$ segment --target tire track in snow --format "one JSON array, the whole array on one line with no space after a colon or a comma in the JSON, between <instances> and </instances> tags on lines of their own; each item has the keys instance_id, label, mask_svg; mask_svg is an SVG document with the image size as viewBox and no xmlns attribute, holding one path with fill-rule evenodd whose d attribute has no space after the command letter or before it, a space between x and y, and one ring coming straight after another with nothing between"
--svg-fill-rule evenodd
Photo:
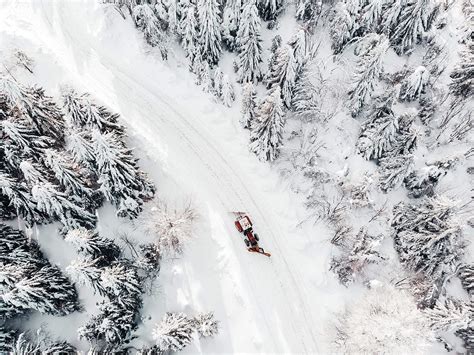
<instances>
[{"instance_id":1,"label":"tire track in snow","mask_svg":"<svg viewBox=\"0 0 474 355\"><path fill-rule=\"evenodd\" d=\"M317 343L312 332L312 321L308 319L308 308L299 288L298 282L293 274L289 264L282 251L276 235L264 214L240 176L219 151L186 117L175 109L170 103L175 101L163 93L157 94L136 80L130 75L125 74L124 70L108 59L101 56L94 50L97 60L112 73L111 68L115 68L114 75L125 85L138 87L145 96L152 97L163 105L184 123L191 132L200 138L199 147L195 145L185 132L173 121L157 114L158 110L153 110L155 117L159 116L161 122L173 126L173 128L186 143L218 183L227 191L226 197L233 195L239 201L241 206L252 206L252 210L246 209L256 211L258 215L257 221L263 222L265 226L264 230L270 235L273 247L272 254L283 265L275 265L279 262L271 260L271 263L278 267L280 274L274 269L275 275L290 306L294 307L291 297L281 278L281 269L285 269L285 274L288 275L302 310L296 309L296 313L303 317L307 335L304 337L310 337L314 346L310 351L307 347L305 339L301 339L305 352L317 350ZM76 49L78 44L80 51L90 57L92 48L89 46L85 47L81 41L71 35L66 26L62 25L62 32L68 37L70 41L76 43ZM209 154L202 150L205 146L214 156L212 163L203 157L210 158ZM142 110L140 106L136 104L136 110L144 117L151 116ZM218 198L225 209L230 210L226 200ZM43 6L43 11L50 26L52 26L49 16ZM300 333L291 321L293 330L296 336ZM263 314L267 328L271 329L266 315ZM252 281L252 292L255 297L255 285ZM229 176L235 177L238 181L232 181ZM235 248L240 248L234 240L233 243ZM245 192L246 198L241 195L240 190ZM147 105L151 108L150 102L146 100ZM65 14L62 8L61 15ZM214 166L222 173L217 172ZM158 133L161 127L157 127ZM58 17L63 20L62 16Z\"/></svg>"}]
</instances>

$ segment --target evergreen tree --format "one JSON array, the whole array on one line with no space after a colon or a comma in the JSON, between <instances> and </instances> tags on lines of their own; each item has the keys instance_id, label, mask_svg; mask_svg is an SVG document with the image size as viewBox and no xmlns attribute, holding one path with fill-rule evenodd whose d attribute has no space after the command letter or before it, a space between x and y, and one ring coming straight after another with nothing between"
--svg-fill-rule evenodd
<instances>
[{"instance_id":1,"label":"evergreen tree","mask_svg":"<svg viewBox=\"0 0 474 355\"><path fill-rule=\"evenodd\" d=\"M368 114L367 120L362 123L361 131L357 145L358 151L361 154L368 160L381 158L391 151L396 143L396 137L399 129L398 120L393 111L392 107L394 99L394 95L391 91L387 96L383 95L376 98Z\"/></svg>"},{"instance_id":2,"label":"evergreen tree","mask_svg":"<svg viewBox=\"0 0 474 355\"><path fill-rule=\"evenodd\" d=\"M457 274L460 280L463 287L471 296L474 295L474 264L465 264L460 267L459 268Z\"/></svg>"},{"instance_id":3,"label":"evergreen tree","mask_svg":"<svg viewBox=\"0 0 474 355\"><path fill-rule=\"evenodd\" d=\"M357 116L360 112L365 104L369 101L375 88L375 84L382 71L382 65L383 57L388 48L388 39L383 35L370 34L363 39L356 49L356 54L358 55L357 66L353 80L353 89L349 92L350 106L353 116Z\"/></svg>"},{"instance_id":4,"label":"evergreen tree","mask_svg":"<svg viewBox=\"0 0 474 355\"><path fill-rule=\"evenodd\" d=\"M312 29L316 24L318 16L321 14L322 8L322 0L297 0L296 5L296 19L303 22L307 26Z\"/></svg>"},{"instance_id":5,"label":"evergreen tree","mask_svg":"<svg viewBox=\"0 0 474 355\"><path fill-rule=\"evenodd\" d=\"M112 240L99 236L98 232L82 228L69 230L65 237L65 241L69 242L75 246L77 250L86 256L90 256L94 259L101 258L102 262L108 265L119 258L120 254L120 249Z\"/></svg>"},{"instance_id":6,"label":"evergreen tree","mask_svg":"<svg viewBox=\"0 0 474 355\"><path fill-rule=\"evenodd\" d=\"M243 8L241 23L237 35L237 44L239 51L237 76L240 83L251 81L256 82L261 80L262 76L260 66L262 60L261 56L262 52L260 30L260 19L258 16L258 11L254 1L247 1Z\"/></svg>"},{"instance_id":7,"label":"evergreen tree","mask_svg":"<svg viewBox=\"0 0 474 355\"><path fill-rule=\"evenodd\" d=\"M65 315L78 310L77 295L76 291L69 281L61 273L58 268L47 265L36 271L28 270L16 280L13 287L9 288L1 295L2 301L13 306L26 309L32 309L46 314L59 315Z\"/></svg>"},{"instance_id":8,"label":"evergreen tree","mask_svg":"<svg viewBox=\"0 0 474 355\"><path fill-rule=\"evenodd\" d=\"M222 98L223 90L224 75L220 67L216 67L213 74L213 85L214 91L216 96Z\"/></svg>"},{"instance_id":9,"label":"evergreen tree","mask_svg":"<svg viewBox=\"0 0 474 355\"><path fill-rule=\"evenodd\" d=\"M136 5L133 9L133 18L136 26L143 32L145 39L150 45L159 49L162 57L165 61L167 59L168 51L168 47L166 35L165 30L160 22L160 21L150 5L146 4L141 5Z\"/></svg>"},{"instance_id":10,"label":"evergreen tree","mask_svg":"<svg viewBox=\"0 0 474 355\"><path fill-rule=\"evenodd\" d=\"M222 37L225 44L228 50L232 52L236 49L237 45L236 41L238 36L238 31L240 31L240 23L241 19L246 20L242 13L242 0L230 0L225 2L223 13L222 30Z\"/></svg>"},{"instance_id":11,"label":"evergreen tree","mask_svg":"<svg viewBox=\"0 0 474 355\"><path fill-rule=\"evenodd\" d=\"M297 63L297 71L300 72L303 65L308 62L311 58L312 53L312 47L311 43L310 34L307 29L303 28L299 28L297 32L291 37L288 43L292 48L294 57Z\"/></svg>"},{"instance_id":12,"label":"evergreen tree","mask_svg":"<svg viewBox=\"0 0 474 355\"><path fill-rule=\"evenodd\" d=\"M382 191L387 192L393 189L400 187L404 181L409 175L412 172L414 164L414 159L412 154L399 154L397 155L391 155L385 156L379 160L380 170L380 180L379 184Z\"/></svg>"},{"instance_id":13,"label":"evergreen tree","mask_svg":"<svg viewBox=\"0 0 474 355\"><path fill-rule=\"evenodd\" d=\"M207 61L203 63L203 69L201 75L201 80L203 92L210 93L214 92L214 82L212 73L210 67L209 63Z\"/></svg>"},{"instance_id":14,"label":"evergreen tree","mask_svg":"<svg viewBox=\"0 0 474 355\"><path fill-rule=\"evenodd\" d=\"M193 63L195 58L198 44L198 23L196 13L196 6L193 2L189 1L184 9L183 19L179 22L179 29L181 37L181 44L185 52L191 63Z\"/></svg>"},{"instance_id":15,"label":"evergreen tree","mask_svg":"<svg viewBox=\"0 0 474 355\"><path fill-rule=\"evenodd\" d=\"M335 55L341 53L347 43L352 39L357 28L356 23L350 13L348 7L346 3L342 1L336 3L334 8L330 14L330 35L332 42L331 47Z\"/></svg>"},{"instance_id":16,"label":"evergreen tree","mask_svg":"<svg viewBox=\"0 0 474 355\"><path fill-rule=\"evenodd\" d=\"M424 66L420 66L415 69L413 73L408 76L402 83L399 97L401 101L414 101L420 99L425 90L429 80L429 73Z\"/></svg>"},{"instance_id":17,"label":"evergreen tree","mask_svg":"<svg viewBox=\"0 0 474 355\"><path fill-rule=\"evenodd\" d=\"M233 86L229 78L226 73L223 78L222 87L222 92L221 97L224 105L228 107L231 107L233 102L235 99L235 94Z\"/></svg>"},{"instance_id":18,"label":"evergreen tree","mask_svg":"<svg viewBox=\"0 0 474 355\"><path fill-rule=\"evenodd\" d=\"M22 218L31 226L37 223L44 223L47 219L47 215L37 210L35 202L33 200L29 190L22 183L5 172L0 172L0 194L15 211L15 215Z\"/></svg>"},{"instance_id":19,"label":"evergreen tree","mask_svg":"<svg viewBox=\"0 0 474 355\"><path fill-rule=\"evenodd\" d=\"M69 196L64 192L60 191L59 187L49 182L38 181L31 189L32 200L36 203L36 207L38 211L52 218L61 222L64 226L66 231L71 228L76 228L81 226L90 228L95 226L96 216L80 207L75 203L70 201Z\"/></svg>"},{"instance_id":20,"label":"evergreen tree","mask_svg":"<svg viewBox=\"0 0 474 355\"><path fill-rule=\"evenodd\" d=\"M410 54L415 44L420 43L423 33L431 29L431 27L438 14L440 5L431 0L410 0L402 3L399 15L396 22L396 26L390 28L390 40L398 54Z\"/></svg>"},{"instance_id":21,"label":"evergreen tree","mask_svg":"<svg viewBox=\"0 0 474 355\"><path fill-rule=\"evenodd\" d=\"M255 88L252 82L247 82L243 87L241 117L240 122L243 128L251 128L252 123L256 117L257 95Z\"/></svg>"},{"instance_id":22,"label":"evergreen tree","mask_svg":"<svg viewBox=\"0 0 474 355\"><path fill-rule=\"evenodd\" d=\"M93 177L89 176L87 170L72 162L72 157L62 151L58 151L51 149L47 149L44 153L44 163L53 173L55 178L65 190L64 192L69 195L77 204L90 211L93 211L102 204L101 196L93 190L94 184Z\"/></svg>"},{"instance_id":23,"label":"evergreen tree","mask_svg":"<svg viewBox=\"0 0 474 355\"><path fill-rule=\"evenodd\" d=\"M118 262L111 266L102 269L100 277L100 283L109 295L114 298L117 297L119 303L124 299L127 303L131 300L138 302L138 299L141 292L141 288L140 281L135 269L130 265L122 262Z\"/></svg>"},{"instance_id":24,"label":"evergreen tree","mask_svg":"<svg viewBox=\"0 0 474 355\"><path fill-rule=\"evenodd\" d=\"M276 20L277 16L283 11L284 4L284 0L257 0L257 5L259 12L260 15L264 21L272 21Z\"/></svg>"},{"instance_id":25,"label":"evergreen tree","mask_svg":"<svg viewBox=\"0 0 474 355\"><path fill-rule=\"evenodd\" d=\"M316 88L313 84L310 79L311 74L309 68L310 62L305 62L302 66L297 76L294 89L292 98L291 109L296 113L302 117L310 118L319 112L319 108Z\"/></svg>"},{"instance_id":26,"label":"evergreen tree","mask_svg":"<svg viewBox=\"0 0 474 355\"><path fill-rule=\"evenodd\" d=\"M434 279L443 278L452 271L463 254L465 243L462 236L462 229L455 219L456 206L453 202L443 198L426 199L422 204L410 204L400 203L394 207L392 225L395 231L394 236L395 246L401 262L410 270L422 273L425 277Z\"/></svg>"},{"instance_id":27,"label":"evergreen tree","mask_svg":"<svg viewBox=\"0 0 474 355\"><path fill-rule=\"evenodd\" d=\"M154 194L154 186L139 169L136 162L129 149L125 148L124 144L112 133L105 133L103 134L96 130L92 132L92 145L95 152L99 178L100 188L106 199L112 202L118 209L117 215L122 216L136 217L141 210L143 202L152 198Z\"/></svg>"},{"instance_id":28,"label":"evergreen tree","mask_svg":"<svg viewBox=\"0 0 474 355\"><path fill-rule=\"evenodd\" d=\"M105 107L99 105L92 99L88 93L78 94L73 88L64 88L62 92L63 106L68 116L70 123L70 125L76 129L98 129L102 132L113 132L118 135L122 136L124 132L124 127L118 123L119 115L111 112Z\"/></svg>"},{"instance_id":29,"label":"evergreen tree","mask_svg":"<svg viewBox=\"0 0 474 355\"><path fill-rule=\"evenodd\" d=\"M43 149L54 146L54 140L48 137L39 135L35 129L31 128L26 121L11 118L0 121L0 133L2 137L2 141L0 141L0 151L3 150L4 157L4 161L7 165L9 169L15 170L19 168L19 164L24 157L29 157L36 160L40 158Z\"/></svg>"},{"instance_id":30,"label":"evergreen tree","mask_svg":"<svg viewBox=\"0 0 474 355\"><path fill-rule=\"evenodd\" d=\"M273 89L277 86L279 86L283 101L288 108L291 104L292 93L296 78L297 66L297 62L294 56L292 47L290 45L286 45L279 48L276 53L275 60L271 65L266 81L267 87Z\"/></svg>"},{"instance_id":31,"label":"evergreen tree","mask_svg":"<svg viewBox=\"0 0 474 355\"><path fill-rule=\"evenodd\" d=\"M341 283L346 286L353 282L358 274L362 272L367 265L379 262L387 258L378 251L381 240L383 236L373 236L368 234L367 228L363 227L359 231L355 237L349 251L332 259L330 269L336 273Z\"/></svg>"},{"instance_id":32,"label":"evergreen tree","mask_svg":"<svg viewBox=\"0 0 474 355\"><path fill-rule=\"evenodd\" d=\"M122 344L131 340L131 334L137 327L134 310L123 307L113 302L105 301L99 305L99 313L91 318L86 324L78 329L79 338L83 338L94 345L99 351L108 352L112 352L119 349Z\"/></svg>"},{"instance_id":33,"label":"evergreen tree","mask_svg":"<svg viewBox=\"0 0 474 355\"><path fill-rule=\"evenodd\" d=\"M171 350L172 351L180 351L192 341L194 330L193 320L187 318L185 314L181 313L166 313L161 322L162 323L157 324L153 332L153 337L157 345L159 350L163 352Z\"/></svg>"},{"instance_id":34,"label":"evergreen tree","mask_svg":"<svg viewBox=\"0 0 474 355\"><path fill-rule=\"evenodd\" d=\"M7 328L3 326L0 326L0 353L4 353L7 354L12 352L13 350L13 345L15 341L16 336L16 332Z\"/></svg>"},{"instance_id":35,"label":"evergreen tree","mask_svg":"<svg viewBox=\"0 0 474 355\"><path fill-rule=\"evenodd\" d=\"M81 164L83 166L91 167L95 159L95 155L94 153L90 136L86 131L82 131L73 129L68 131L66 138L66 143L65 147L66 151L70 153L75 163Z\"/></svg>"},{"instance_id":36,"label":"evergreen tree","mask_svg":"<svg viewBox=\"0 0 474 355\"><path fill-rule=\"evenodd\" d=\"M96 292L103 296L107 295L105 288L102 285L100 281L101 272L101 265L103 262L101 258L94 259L90 257L82 257L72 261L69 266L66 267L66 271L74 282L80 286L86 286L92 288Z\"/></svg>"},{"instance_id":37,"label":"evergreen tree","mask_svg":"<svg viewBox=\"0 0 474 355\"><path fill-rule=\"evenodd\" d=\"M460 59L459 63L455 66L450 76L452 80L450 84L450 90L454 95L459 96L466 98L470 98L474 92L474 39L468 39L465 47L460 53Z\"/></svg>"},{"instance_id":38,"label":"evergreen tree","mask_svg":"<svg viewBox=\"0 0 474 355\"><path fill-rule=\"evenodd\" d=\"M217 0L199 0L198 3L199 25L200 30L199 35L200 54L202 58L210 64L217 64L222 50L221 47L221 19L219 6Z\"/></svg>"},{"instance_id":39,"label":"evergreen tree","mask_svg":"<svg viewBox=\"0 0 474 355\"><path fill-rule=\"evenodd\" d=\"M371 32L378 32L379 28L381 22L384 9L384 5L386 4L386 0L373 0L365 3L361 10L361 20L359 25L364 33Z\"/></svg>"},{"instance_id":40,"label":"evergreen tree","mask_svg":"<svg viewBox=\"0 0 474 355\"><path fill-rule=\"evenodd\" d=\"M284 123L283 103L281 97L280 87L278 85L272 92L271 91L260 105L257 111L257 116L252 125L250 140L250 150L256 154L260 160L274 161L278 156L280 151L280 147L282 143L282 134Z\"/></svg>"}]
</instances>

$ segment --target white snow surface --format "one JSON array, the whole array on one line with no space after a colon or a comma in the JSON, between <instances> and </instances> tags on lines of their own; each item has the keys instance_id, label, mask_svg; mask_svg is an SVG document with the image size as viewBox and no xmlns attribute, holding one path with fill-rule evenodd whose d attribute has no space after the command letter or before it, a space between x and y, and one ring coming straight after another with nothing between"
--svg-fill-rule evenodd
<instances>
[{"instance_id":1,"label":"white snow surface","mask_svg":"<svg viewBox=\"0 0 474 355\"><path fill-rule=\"evenodd\" d=\"M87 92L121 115L142 168L152 177L158 188L157 195L172 202L191 198L200 215L192 243L187 246L184 257L164 260L155 291L145 297L142 322L134 345L152 344L152 329L167 311L184 312L190 315L213 310L220 323L220 334L215 338L198 341L184 350L189 353L320 353L331 351L329 341L332 337L334 313L340 311L347 298L357 297L356 287L349 293L328 270L331 248L329 231L321 224L299 224L307 215L302 198L294 194L270 165L261 163L247 149L247 138L239 125L239 104L229 109L214 102L193 83L193 78L180 56L171 54L169 62L162 62L157 54L149 48L131 22L123 19L112 6L107 7L94 0L63 1L39 0L19 2L13 0L0 2L0 49L19 48L35 59L34 76L24 72L20 80L43 85L49 95L57 97L60 85L68 84ZM95 310L92 291L80 288L80 296L87 311L62 318L34 315L28 325L33 328L43 323L54 335L71 342L82 350L89 348L86 343L77 339L76 330ZM34 234L48 257L63 269L76 257L73 247L56 235L53 226L40 227ZM271 258L247 252L242 237L234 227L232 211L248 212L264 249L272 254ZM104 236L114 238L124 231L135 232L129 221L116 219L111 206L99 210L99 229ZM224 56L222 65L231 67L230 56Z\"/></svg>"}]
</instances>

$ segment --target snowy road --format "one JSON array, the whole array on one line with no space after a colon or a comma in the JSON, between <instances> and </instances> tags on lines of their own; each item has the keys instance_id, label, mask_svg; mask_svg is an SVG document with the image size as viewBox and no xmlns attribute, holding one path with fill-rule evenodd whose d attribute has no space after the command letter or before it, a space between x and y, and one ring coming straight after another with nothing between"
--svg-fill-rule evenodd
<instances>
[{"instance_id":1,"label":"snowy road","mask_svg":"<svg viewBox=\"0 0 474 355\"><path fill-rule=\"evenodd\" d=\"M261 185L253 182L252 169L258 162L246 153L238 155L238 150L229 150L228 145L222 143L222 131L212 129L205 111L194 105L201 98L175 99L174 91L201 90L191 84L176 82L178 78L166 72L166 64L154 67L135 44L125 49L119 47L127 43L123 38L113 37L107 40L117 40L115 53L96 35L99 31L91 23L99 20L91 2L53 2L44 0L35 4L30 20L33 26L17 29L25 37L29 36L40 43L40 47L52 51L67 74L95 96L121 113L149 155L159 157L158 161L168 173L175 176L201 199L209 201L213 214L207 217L223 227L210 234L208 242L219 246L214 252L216 257L229 259L223 267L237 266L241 276L232 278L243 302L242 307L235 310L233 305L224 304L225 313L230 316L228 333L249 332L252 336L230 342L227 349L223 344L216 352L258 352L318 353L318 339L322 331L315 314L318 310L313 304L307 284L299 270L300 266L294 253L288 253L287 227L281 224L272 204L279 198L268 191L262 191ZM242 209L250 213L262 238L262 246L272 254L271 259L246 253L242 240L236 237L228 212ZM123 27L123 34L130 37L130 25L115 19L114 26ZM210 119L215 119L217 113L209 112ZM226 270L232 274L236 270Z\"/></svg>"}]
</instances>

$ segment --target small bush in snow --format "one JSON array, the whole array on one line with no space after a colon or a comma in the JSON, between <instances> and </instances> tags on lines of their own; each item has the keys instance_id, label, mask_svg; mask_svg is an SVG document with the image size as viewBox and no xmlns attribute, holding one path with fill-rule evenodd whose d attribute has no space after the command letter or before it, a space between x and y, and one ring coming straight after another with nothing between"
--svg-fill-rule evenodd
<instances>
[{"instance_id":1,"label":"small bush in snow","mask_svg":"<svg viewBox=\"0 0 474 355\"><path fill-rule=\"evenodd\" d=\"M218 321L215 320L212 311L207 313L201 313L193 319L194 324L197 331L200 336L205 337L210 337L215 336L218 332Z\"/></svg>"},{"instance_id":2,"label":"small bush in snow","mask_svg":"<svg viewBox=\"0 0 474 355\"><path fill-rule=\"evenodd\" d=\"M190 204L181 209L171 209L165 202L157 200L149 206L139 219L139 226L145 233L154 237L156 243L161 253L169 253L182 254L186 243L191 237L193 224L197 218L197 213Z\"/></svg>"}]
</instances>

